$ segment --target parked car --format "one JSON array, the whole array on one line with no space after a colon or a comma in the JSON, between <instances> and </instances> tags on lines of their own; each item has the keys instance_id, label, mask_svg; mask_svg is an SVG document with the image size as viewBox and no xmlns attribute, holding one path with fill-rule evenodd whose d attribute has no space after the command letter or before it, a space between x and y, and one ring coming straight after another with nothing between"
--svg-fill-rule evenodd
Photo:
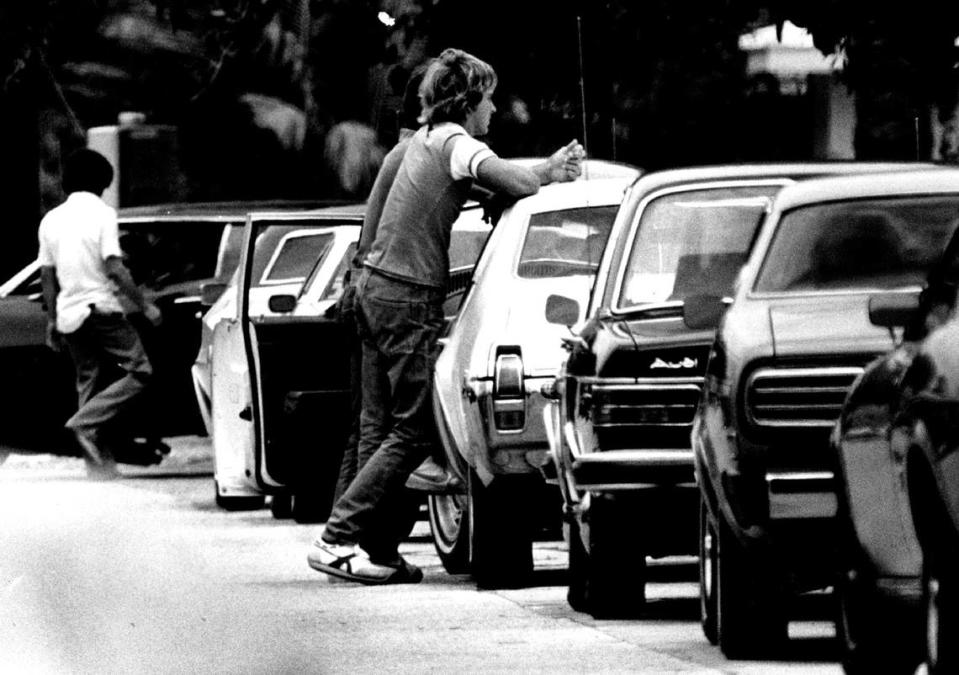
<instances>
[{"instance_id":1,"label":"parked car","mask_svg":"<svg viewBox=\"0 0 959 675\"><path fill-rule=\"evenodd\" d=\"M299 522L315 522L327 517L351 419L348 344L343 326L329 312L342 291L343 278L353 254L366 206L354 205L290 214L252 213L247 221L243 259L230 285L204 316L202 341L193 369L197 402L208 422L213 442L216 504L230 510L262 507L265 495L272 495L271 507L276 517L291 516ZM471 204L451 233L451 306L455 307L474 263L490 230L477 204Z\"/></svg>"},{"instance_id":2,"label":"parked car","mask_svg":"<svg viewBox=\"0 0 959 675\"><path fill-rule=\"evenodd\" d=\"M698 498L689 435L714 331L712 326L690 327L682 321L688 304L704 293L729 295L772 198L781 188L798 180L843 172L881 169L884 165L820 164L729 165L668 170L646 174L631 187L623 201L598 272L583 323L577 327L570 354L561 365L545 421L568 521L570 561L568 601L573 608L600 616L636 612L644 606L647 557L695 553ZM572 325L581 312L580 302L557 295L550 298L551 321Z\"/></svg>"},{"instance_id":3,"label":"parked car","mask_svg":"<svg viewBox=\"0 0 959 675\"><path fill-rule=\"evenodd\" d=\"M931 365L939 360L934 356L927 362L922 343L930 331L943 324L955 302L959 271L959 237L954 235L941 260L932 269L923 292L877 294L869 299L869 321L897 333L901 339L893 350L871 362L850 389L830 440L836 466L840 563L836 588L840 613L836 627L843 651L843 662L846 672L914 672L923 655L922 571L923 557L913 520L909 485L922 483L920 440L914 437L925 397L922 393L930 384L930 377L950 377ZM921 485L922 504L935 494L934 483ZM915 470L907 472L909 449L917 453ZM934 516L916 517L935 526ZM945 540L938 532L934 539Z\"/></svg>"},{"instance_id":4,"label":"parked car","mask_svg":"<svg viewBox=\"0 0 959 675\"><path fill-rule=\"evenodd\" d=\"M462 489L445 494L429 494L428 502L431 530L437 552L446 570L452 573L470 572L480 586L513 585L524 581L532 570L532 540L549 520L559 522L558 495L555 484L546 484L543 472L548 449L541 413L544 400L540 387L550 381L561 358L561 330L546 323L543 312L547 295L558 290L584 301L625 188L640 174L634 167L590 160L583 170L588 179L544 186L537 194L518 201L503 212L481 256L459 312L442 341L444 345L436 364L434 382L434 410L447 467Z\"/></svg>"},{"instance_id":5,"label":"parked car","mask_svg":"<svg viewBox=\"0 0 959 675\"><path fill-rule=\"evenodd\" d=\"M155 369L149 397L141 401L143 408L155 408L162 403L163 415L156 415L155 409L137 417L136 431L151 431L165 435L202 432L200 421L192 401L189 369L195 355L199 337L199 314L202 285L228 279L236 264L241 228L247 210L257 203L231 202L227 203L187 203L121 209L118 214L121 247L135 279L163 313L163 324L144 335ZM66 353L55 354L45 344L46 315L43 304L38 263L34 260L0 287L0 362L6 381L19 383L0 392L0 435L5 443L30 446L38 443L43 447L71 442L61 427L77 406L72 362Z\"/></svg>"},{"instance_id":6,"label":"parked car","mask_svg":"<svg viewBox=\"0 0 959 675\"><path fill-rule=\"evenodd\" d=\"M869 322L869 300L874 294L915 292L953 233L959 198L959 172L941 169L819 179L786 187L777 195L737 283L732 302L721 321L709 356L702 399L693 423L692 440L696 472L704 511L704 544L700 563L705 572L703 587L704 625L713 624L719 645L728 657L750 657L775 650L786 642L790 602L800 593L828 588L836 581L837 539L837 497L829 437L851 385L873 359L890 350L894 343L888 331Z\"/></svg>"}]
</instances>

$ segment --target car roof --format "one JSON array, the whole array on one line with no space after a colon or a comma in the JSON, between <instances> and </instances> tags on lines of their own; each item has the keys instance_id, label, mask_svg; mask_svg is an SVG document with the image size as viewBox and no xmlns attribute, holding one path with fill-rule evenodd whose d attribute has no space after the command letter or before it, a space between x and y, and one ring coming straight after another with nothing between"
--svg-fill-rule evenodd
<instances>
[{"instance_id":1,"label":"car roof","mask_svg":"<svg viewBox=\"0 0 959 675\"><path fill-rule=\"evenodd\" d=\"M917 162L870 162L838 160L828 161L781 163L775 162L763 163L714 165L659 170L647 173L639 177L634 185L643 187L643 191L696 182L766 178L812 179L826 176L928 169L937 168L936 164Z\"/></svg>"},{"instance_id":2,"label":"car roof","mask_svg":"<svg viewBox=\"0 0 959 675\"><path fill-rule=\"evenodd\" d=\"M959 168L951 167L940 167L921 171L900 171L862 175L835 176L797 183L784 188L775 198L774 209L786 210L807 204L851 199L930 194L959 193Z\"/></svg>"},{"instance_id":3,"label":"car roof","mask_svg":"<svg viewBox=\"0 0 959 675\"><path fill-rule=\"evenodd\" d=\"M288 218L292 216L307 218L320 216L325 219L345 218L361 220L367 208L365 203L343 203L337 205L320 208L293 210L255 210L250 212L251 216L258 219L283 218Z\"/></svg>"},{"instance_id":4,"label":"car roof","mask_svg":"<svg viewBox=\"0 0 959 675\"><path fill-rule=\"evenodd\" d=\"M616 178L634 180L642 173L641 168L625 163L606 160L588 159L583 162L583 170L582 175L576 182L588 179L612 179ZM546 157L533 158L524 157L520 158L508 158L510 162L526 168L531 168L546 161Z\"/></svg>"},{"instance_id":5,"label":"car roof","mask_svg":"<svg viewBox=\"0 0 959 675\"><path fill-rule=\"evenodd\" d=\"M253 211L266 211L281 212L311 210L326 207L339 206L350 203L340 200L235 200L211 202L185 202L169 203L120 208L117 216L122 220L144 220L148 219L169 220L197 219L202 220L233 220L240 218Z\"/></svg>"}]
</instances>

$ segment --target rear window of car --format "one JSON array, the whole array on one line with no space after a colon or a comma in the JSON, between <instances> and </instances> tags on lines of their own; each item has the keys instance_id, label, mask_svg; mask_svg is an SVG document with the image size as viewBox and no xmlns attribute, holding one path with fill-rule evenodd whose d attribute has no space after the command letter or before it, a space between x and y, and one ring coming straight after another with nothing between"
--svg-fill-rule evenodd
<instances>
[{"instance_id":1,"label":"rear window of car","mask_svg":"<svg viewBox=\"0 0 959 675\"><path fill-rule=\"evenodd\" d=\"M518 276L522 278L547 278L596 273L617 211L617 205L543 212L531 215L517 269Z\"/></svg>"},{"instance_id":2,"label":"rear window of car","mask_svg":"<svg viewBox=\"0 0 959 675\"><path fill-rule=\"evenodd\" d=\"M798 292L873 289L883 290L922 285L930 267L940 258L959 221L959 195L886 198L836 202L799 208L784 214L780 220L754 287L756 292Z\"/></svg>"},{"instance_id":3,"label":"rear window of car","mask_svg":"<svg viewBox=\"0 0 959 675\"><path fill-rule=\"evenodd\" d=\"M698 294L723 295L731 294L735 280L750 251L759 226L772 199L781 186L744 185L690 190L666 194L652 200L643 210L637 223L619 292L618 307L627 307L651 303L679 300Z\"/></svg>"}]
</instances>

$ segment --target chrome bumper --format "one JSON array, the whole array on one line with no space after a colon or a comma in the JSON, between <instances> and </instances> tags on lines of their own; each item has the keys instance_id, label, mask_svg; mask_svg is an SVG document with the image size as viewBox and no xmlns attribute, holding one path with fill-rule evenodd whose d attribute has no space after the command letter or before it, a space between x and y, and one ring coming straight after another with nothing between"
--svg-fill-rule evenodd
<instances>
[{"instance_id":1,"label":"chrome bumper","mask_svg":"<svg viewBox=\"0 0 959 675\"><path fill-rule=\"evenodd\" d=\"M820 472L792 472L767 474L766 479L770 520L805 519L826 519L835 517L837 510L837 498L835 492L834 476L831 471Z\"/></svg>"}]
</instances>

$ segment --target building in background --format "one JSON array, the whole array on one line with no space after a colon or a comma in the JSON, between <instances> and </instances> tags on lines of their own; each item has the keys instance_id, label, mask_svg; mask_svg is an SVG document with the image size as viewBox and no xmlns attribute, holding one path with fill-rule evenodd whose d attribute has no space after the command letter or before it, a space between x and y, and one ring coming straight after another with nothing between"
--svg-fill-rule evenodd
<instances>
[{"instance_id":1,"label":"building in background","mask_svg":"<svg viewBox=\"0 0 959 675\"><path fill-rule=\"evenodd\" d=\"M746 55L747 74L754 85L748 95L757 101L758 128L762 132L756 142L771 142L789 155L775 159L794 159L797 155L818 159L851 159L855 157L854 140L856 117L854 97L839 77L843 64L839 55L826 56L814 46L812 36L805 30L787 21L779 31L772 24L741 36L739 45Z\"/></svg>"}]
</instances>

